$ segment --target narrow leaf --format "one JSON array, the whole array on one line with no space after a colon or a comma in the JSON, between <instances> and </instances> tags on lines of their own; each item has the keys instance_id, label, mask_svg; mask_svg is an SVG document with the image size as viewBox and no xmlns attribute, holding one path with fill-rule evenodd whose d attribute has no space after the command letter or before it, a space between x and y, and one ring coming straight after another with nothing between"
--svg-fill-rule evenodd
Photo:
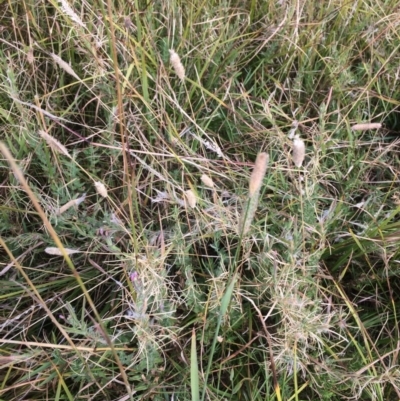
<instances>
[{"instance_id":1,"label":"narrow leaf","mask_svg":"<svg viewBox=\"0 0 400 401\"><path fill-rule=\"evenodd\" d=\"M190 368L191 372L191 387L192 401L199 401L200 397L199 388L199 380L198 363L197 359L196 338L195 331L194 327L192 331L191 348L191 363Z\"/></svg>"}]
</instances>

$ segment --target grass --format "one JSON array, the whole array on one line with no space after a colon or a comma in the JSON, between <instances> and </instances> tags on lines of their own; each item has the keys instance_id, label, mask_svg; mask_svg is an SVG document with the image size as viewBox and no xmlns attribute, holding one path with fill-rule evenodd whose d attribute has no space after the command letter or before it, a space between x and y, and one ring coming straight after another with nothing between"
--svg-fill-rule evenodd
<instances>
[{"instance_id":1,"label":"grass","mask_svg":"<svg viewBox=\"0 0 400 401\"><path fill-rule=\"evenodd\" d=\"M398 142L400 96L398 90L400 37L397 28L400 18L396 1L274 2L257 1L84 1L1 1L0 60L0 140L0 400L156 400L291 400L400 400L399 351L400 208ZM256 155L264 152L269 163L260 189L250 185ZM294 134L305 142L306 158L299 168L291 158ZM382 123L380 130L355 131L350 127L365 122ZM173 48L185 69L176 70L169 60Z\"/></svg>"}]
</instances>

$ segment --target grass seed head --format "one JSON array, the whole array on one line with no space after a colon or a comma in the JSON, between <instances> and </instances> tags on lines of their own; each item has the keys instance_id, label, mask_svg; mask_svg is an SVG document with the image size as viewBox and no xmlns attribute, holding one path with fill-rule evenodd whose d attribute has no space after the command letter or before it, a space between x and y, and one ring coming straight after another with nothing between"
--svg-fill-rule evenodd
<instances>
[{"instance_id":1,"label":"grass seed head","mask_svg":"<svg viewBox=\"0 0 400 401\"><path fill-rule=\"evenodd\" d=\"M214 188L214 183L212 179L213 178L211 178L205 174L204 173L201 177L201 181L202 181L204 185L210 188Z\"/></svg>"},{"instance_id":2,"label":"grass seed head","mask_svg":"<svg viewBox=\"0 0 400 401\"><path fill-rule=\"evenodd\" d=\"M244 208L242 214L239 224L239 228L242 232L242 234L246 234L250 227L254 218L255 213L258 205L259 195L263 179L265 175L269 159L268 153L259 153L256 159L254 168L250 178L249 191L249 197L245 207Z\"/></svg>"},{"instance_id":3,"label":"grass seed head","mask_svg":"<svg viewBox=\"0 0 400 401\"><path fill-rule=\"evenodd\" d=\"M197 202L196 201L196 197L192 190L188 190L186 191L185 192L185 197L189 206L192 208L194 208L195 207Z\"/></svg>"},{"instance_id":4,"label":"grass seed head","mask_svg":"<svg viewBox=\"0 0 400 401\"><path fill-rule=\"evenodd\" d=\"M251 197L255 195L260 190L262 183L264 177L266 172L267 166L269 159L268 153L259 153L256 159L255 164L253 171L251 175L249 189L249 196Z\"/></svg>"},{"instance_id":5,"label":"grass seed head","mask_svg":"<svg viewBox=\"0 0 400 401\"><path fill-rule=\"evenodd\" d=\"M55 247L49 247L45 248L45 253L55 256L63 256L63 254L59 248ZM64 248L67 255L69 255L81 252L78 250L70 249L68 248Z\"/></svg>"},{"instance_id":6,"label":"grass seed head","mask_svg":"<svg viewBox=\"0 0 400 401\"><path fill-rule=\"evenodd\" d=\"M40 136L44 139L51 148L56 151L69 157L71 157L68 151L64 145L63 145L57 140L44 131L43 130L39 130L38 132Z\"/></svg>"},{"instance_id":7,"label":"grass seed head","mask_svg":"<svg viewBox=\"0 0 400 401\"><path fill-rule=\"evenodd\" d=\"M170 57L170 62L177 76L182 80L184 80L185 76L185 69L178 54L172 49L170 51L169 49Z\"/></svg>"},{"instance_id":8,"label":"grass seed head","mask_svg":"<svg viewBox=\"0 0 400 401\"><path fill-rule=\"evenodd\" d=\"M51 56L53 59L58 65L61 68L70 75L80 81L80 79L79 77L68 63L63 60L62 58L57 55L53 53L51 53Z\"/></svg>"},{"instance_id":9,"label":"grass seed head","mask_svg":"<svg viewBox=\"0 0 400 401\"><path fill-rule=\"evenodd\" d=\"M80 18L73 10L67 1L68 0L60 0L59 2L61 6L61 10L74 22L80 26L84 28L86 27Z\"/></svg>"},{"instance_id":10,"label":"grass seed head","mask_svg":"<svg viewBox=\"0 0 400 401\"><path fill-rule=\"evenodd\" d=\"M296 166L297 167L301 167L303 163L305 156L305 142L298 137L294 137L296 138L293 141L293 151L292 155L293 161Z\"/></svg>"},{"instance_id":11,"label":"grass seed head","mask_svg":"<svg viewBox=\"0 0 400 401\"><path fill-rule=\"evenodd\" d=\"M86 198L86 194L83 194L81 197L71 200L58 209L58 214L61 214L68 210L70 208L74 206L78 206L80 203L84 202L85 198Z\"/></svg>"},{"instance_id":12,"label":"grass seed head","mask_svg":"<svg viewBox=\"0 0 400 401\"><path fill-rule=\"evenodd\" d=\"M31 46L27 52L26 57L26 58L29 64L33 64L34 60L34 54L33 49Z\"/></svg>"},{"instance_id":13,"label":"grass seed head","mask_svg":"<svg viewBox=\"0 0 400 401\"><path fill-rule=\"evenodd\" d=\"M356 124L352 126L352 130L355 131L364 131L369 130L380 129L382 126L382 124L378 123L359 123L361 124Z\"/></svg>"},{"instance_id":14,"label":"grass seed head","mask_svg":"<svg viewBox=\"0 0 400 401\"><path fill-rule=\"evenodd\" d=\"M98 193L103 197L106 198L108 196L108 192L104 184L100 182L95 182L94 184Z\"/></svg>"}]
</instances>

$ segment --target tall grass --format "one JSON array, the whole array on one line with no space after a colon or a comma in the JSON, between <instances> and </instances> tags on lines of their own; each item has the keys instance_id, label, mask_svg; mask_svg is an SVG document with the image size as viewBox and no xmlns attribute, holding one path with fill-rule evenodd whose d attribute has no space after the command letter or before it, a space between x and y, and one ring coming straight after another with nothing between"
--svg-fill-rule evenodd
<instances>
[{"instance_id":1,"label":"tall grass","mask_svg":"<svg viewBox=\"0 0 400 401\"><path fill-rule=\"evenodd\" d=\"M399 348L399 242L398 139L399 14L396 1L336 0L319 4L308 1L141 1L2 1L0 39L0 140L0 399L9 400L302 400L400 400L400 380L397 367Z\"/></svg>"}]
</instances>

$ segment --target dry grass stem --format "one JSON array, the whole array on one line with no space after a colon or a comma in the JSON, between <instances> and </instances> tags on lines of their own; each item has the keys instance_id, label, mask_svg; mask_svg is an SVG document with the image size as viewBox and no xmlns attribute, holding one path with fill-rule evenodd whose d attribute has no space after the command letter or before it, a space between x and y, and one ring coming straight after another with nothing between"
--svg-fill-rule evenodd
<instances>
[{"instance_id":1,"label":"dry grass stem","mask_svg":"<svg viewBox=\"0 0 400 401\"><path fill-rule=\"evenodd\" d=\"M382 125L381 123L360 123L352 126L352 130L357 131L362 131L379 129L383 126Z\"/></svg>"},{"instance_id":2,"label":"dry grass stem","mask_svg":"<svg viewBox=\"0 0 400 401\"><path fill-rule=\"evenodd\" d=\"M50 147L54 150L71 158L71 157L68 151L64 145L63 145L57 140L42 130L37 131L41 137L45 140Z\"/></svg>"},{"instance_id":3,"label":"dry grass stem","mask_svg":"<svg viewBox=\"0 0 400 401\"><path fill-rule=\"evenodd\" d=\"M185 69L178 54L172 49L170 51L169 49L170 57L170 62L177 76L182 80L184 80L185 76Z\"/></svg>"},{"instance_id":4,"label":"dry grass stem","mask_svg":"<svg viewBox=\"0 0 400 401\"><path fill-rule=\"evenodd\" d=\"M293 161L296 167L301 167L303 163L305 156L305 142L298 137L294 137L296 138L293 141L293 151L292 155Z\"/></svg>"}]
</instances>

